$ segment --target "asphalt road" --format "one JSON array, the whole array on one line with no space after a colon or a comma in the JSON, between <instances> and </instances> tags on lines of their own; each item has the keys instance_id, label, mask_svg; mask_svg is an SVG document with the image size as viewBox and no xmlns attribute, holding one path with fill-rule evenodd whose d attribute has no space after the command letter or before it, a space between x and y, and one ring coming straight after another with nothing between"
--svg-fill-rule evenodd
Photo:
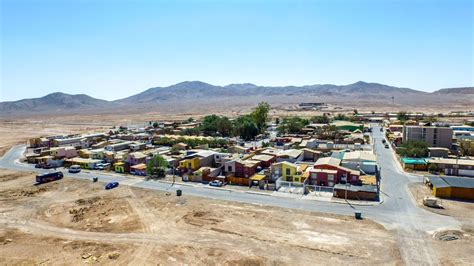
<instances>
[{"instance_id":1,"label":"asphalt road","mask_svg":"<svg viewBox=\"0 0 474 266\"><path fill-rule=\"evenodd\" d=\"M192 186L176 184L172 185L168 183L157 181L146 181L141 178L135 178L119 175L112 175L97 171L85 171L75 174L70 174L64 171L66 176L76 178L90 180L96 175L101 182L119 181L121 186L125 185L142 188L163 191L169 191L173 193L178 189L182 190L183 194L219 200L223 200L254 204L265 206L272 206L310 211L347 215L353 215L356 210L361 211L364 218L369 218L384 225L387 229L396 231L402 257L407 264L414 265L424 264L429 265L434 265L438 264L435 252L432 251L429 240L433 232L445 229L460 229L460 223L451 217L438 215L417 207L406 185L413 182L421 182L422 178L402 171L391 149L386 149L382 143L383 134L378 126L374 126L373 135L377 157L377 161L381 167L381 189L384 201L381 205L367 206L352 206L348 204L279 197L263 194L257 194L252 191L238 191L207 187ZM23 170L41 172L47 172L48 170L36 169L31 165L22 164L18 161L25 149L24 144L14 147L0 159L0 167L17 170Z\"/></svg>"}]
</instances>

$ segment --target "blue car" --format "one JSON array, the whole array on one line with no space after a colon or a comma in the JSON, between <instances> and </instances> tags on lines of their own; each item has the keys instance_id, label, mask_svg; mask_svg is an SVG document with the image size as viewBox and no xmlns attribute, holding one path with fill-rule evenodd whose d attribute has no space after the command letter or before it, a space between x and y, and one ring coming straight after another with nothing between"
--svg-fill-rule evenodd
<instances>
[{"instance_id":1,"label":"blue car","mask_svg":"<svg viewBox=\"0 0 474 266\"><path fill-rule=\"evenodd\" d=\"M112 183L108 183L105 187L106 190L109 190L119 186L119 183L117 182L110 182Z\"/></svg>"}]
</instances>

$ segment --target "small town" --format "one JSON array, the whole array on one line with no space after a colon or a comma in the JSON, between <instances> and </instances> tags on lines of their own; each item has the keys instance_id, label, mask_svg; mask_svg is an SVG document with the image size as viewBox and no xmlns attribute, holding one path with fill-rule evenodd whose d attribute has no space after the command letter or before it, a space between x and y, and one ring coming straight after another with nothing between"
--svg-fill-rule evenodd
<instances>
[{"instance_id":1,"label":"small town","mask_svg":"<svg viewBox=\"0 0 474 266\"><path fill-rule=\"evenodd\" d=\"M368 265L450 266L474 265L474 0L386 1L354 0L249 0L111 1L91 0L0 0L0 265L261 266Z\"/></svg>"},{"instance_id":2,"label":"small town","mask_svg":"<svg viewBox=\"0 0 474 266\"><path fill-rule=\"evenodd\" d=\"M329 113L309 118L292 117L268 119L269 104L261 102L251 114L232 119L223 116L211 115L198 120L191 118L184 121L150 121L138 126L118 125L107 132L62 136L45 136L28 140L24 160L38 168L50 169L64 168L73 174L87 169L91 175L97 172L139 176L143 178L174 182L195 182L217 187L247 187L254 190L272 191L276 196L301 197L311 199L330 200L334 198L362 201L380 201L380 166L377 161L372 134L375 125L384 137L380 142L385 149L393 150L393 154L404 170L424 175L434 197L474 200L474 160L470 156L474 154L474 119L454 123L449 121L437 122L436 117L419 114L398 113L392 114L359 114L356 109L352 114L338 114L332 118Z\"/></svg>"}]
</instances>

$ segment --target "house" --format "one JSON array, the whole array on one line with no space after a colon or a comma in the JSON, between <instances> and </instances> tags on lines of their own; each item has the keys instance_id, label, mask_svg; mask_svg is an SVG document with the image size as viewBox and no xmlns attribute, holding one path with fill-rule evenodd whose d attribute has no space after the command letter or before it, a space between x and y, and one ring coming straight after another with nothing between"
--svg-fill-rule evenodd
<instances>
[{"instance_id":1,"label":"house","mask_svg":"<svg viewBox=\"0 0 474 266\"><path fill-rule=\"evenodd\" d=\"M102 149L96 149L90 150L91 154L91 158L95 159L104 160L105 158L104 149L100 148Z\"/></svg>"},{"instance_id":2,"label":"house","mask_svg":"<svg viewBox=\"0 0 474 266\"><path fill-rule=\"evenodd\" d=\"M334 197L354 200L358 200L373 201L377 200L378 196L377 190L377 186L373 185L362 185L358 186L350 184L336 184L334 187Z\"/></svg>"},{"instance_id":3,"label":"house","mask_svg":"<svg viewBox=\"0 0 474 266\"><path fill-rule=\"evenodd\" d=\"M135 143L131 141L127 141L125 142L119 142L114 144L110 144L105 147L105 150L109 151L113 151L117 152L119 151L128 150L131 144L133 144Z\"/></svg>"},{"instance_id":4,"label":"house","mask_svg":"<svg viewBox=\"0 0 474 266\"><path fill-rule=\"evenodd\" d=\"M298 161L302 161L303 159L303 152L302 150L294 149L290 149L281 151L277 154L277 158L276 161L279 162L285 161L294 163Z\"/></svg>"},{"instance_id":5,"label":"house","mask_svg":"<svg viewBox=\"0 0 474 266\"><path fill-rule=\"evenodd\" d=\"M142 163L141 163L139 164L138 164L130 166L130 174L142 176L146 176L147 173L146 168L147 168L146 164Z\"/></svg>"},{"instance_id":6,"label":"house","mask_svg":"<svg viewBox=\"0 0 474 266\"><path fill-rule=\"evenodd\" d=\"M260 154L252 157L251 159L256 161L260 161L260 166L263 168L267 168L271 166L276 160L276 156L269 155L265 154Z\"/></svg>"},{"instance_id":7,"label":"house","mask_svg":"<svg viewBox=\"0 0 474 266\"><path fill-rule=\"evenodd\" d=\"M414 170L425 171L429 168L428 167L426 160L422 158L414 158L405 157L401 158L402 165L404 169L409 169Z\"/></svg>"},{"instance_id":8,"label":"house","mask_svg":"<svg viewBox=\"0 0 474 266\"><path fill-rule=\"evenodd\" d=\"M67 167L71 166L72 165L80 165L81 168L86 169L95 169L97 164L101 163L102 161L100 160L88 158L84 158L76 157L75 158L67 159L64 162L64 166Z\"/></svg>"},{"instance_id":9,"label":"house","mask_svg":"<svg viewBox=\"0 0 474 266\"><path fill-rule=\"evenodd\" d=\"M370 151L354 151L350 152L343 152L341 164L344 167L355 170L359 170L367 174L375 174L377 170L376 156Z\"/></svg>"},{"instance_id":10,"label":"house","mask_svg":"<svg viewBox=\"0 0 474 266\"><path fill-rule=\"evenodd\" d=\"M143 150L146 148L146 143L136 142L131 144L130 143L129 147L131 151L136 151L134 152L138 151Z\"/></svg>"},{"instance_id":11,"label":"house","mask_svg":"<svg viewBox=\"0 0 474 266\"><path fill-rule=\"evenodd\" d=\"M50 150L51 157L52 156L56 158L70 158L77 157L78 155L78 153L75 147L69 146L65 146L67 147L52 147Z\"/></svg>"},{"instance_id":12,"label":"house","mask_svg":"<svg viewBox=\"0 0 474 266\"><path fill-rule=\"evenodd\" d=\"M320 151L315 150L307 148L303 148L302 150L303 152L303 156L302 160L308 162L316 162L319 157L321 156L322 152Z\"/></svg>"},{"instance_id":13,"label":"house","mask_svg":"<svg viewBox=\"0 0 474 266\"><path fill-rule=\"evenodd\" d=\"M449 149L440 147L429 147L428 150L429 157L440 157L447 158L449 153Z\"/></svg>"},{"instance_id":14,"label":"house","mask_svg":"<svg viewBox=\"0 0 474 266\"><path fill-rule=\"evenodd\" d=\"M329 157L325 157L319 159L309 171L310 172L308 184L312 185L327 186L331 187L339 183L344 183L348 182L352 184L359 184L360 182L359 178L360 174L360 171L351 169L341 166L340 167L341 160L337 158Z\"/></svg>"},{"instance_id":15,"label":"house","mask_svg":"<svg viewBox=\"0 0 474 266\"><path fill-rule=\"evenodd\" d=\"M334 126L339 130L345 130L353 132L354 131L358 129L361 130L363 130L363 126L362 124L358 124L348 121L335 121L330 124L330 125Z\"/></svg>"},{"instance_id":16,"label":"house","mask_svg":"<svg viewBox=\"0 0 474 266\"><path fill-rule=\"evenodd\" d=\"M128 161L129 165L134 166L132 165L142 164L146 163L146 160L147 156L141 152L133 152L128 154L127 163Z\"/></svg>"},{"instance_id":17,"label":"house","mask_svg":"<svg viewBox=\"0 0 474 266\"><path fill-rule=\"evenodd\" d=\"M431 176L425 176L425 183L427 183L432 190L432 194L437 197L442 198L450 198L468 200L474 200L474 178L465 177Z\"/></svg>"},{"instance_id":18,"label":"house","mask_svg":"<svg viewBox=\"0 0 474 266\"><path fill-rule=\"evenodd\" d=\"M234 174L236 177L247 178L248 178L255 174L258 166L260 165L260 161L252 160L244 160L238 159L236 160L235 161L235 167Z\"/></svg>"},{"instance_id":19,"label":"house","mask_svg":"<svg viewBox=\"0 0 474 266\"><path fill-rule=\"evenodd\" d=\"M80 149L78 152L79 157L84 158L92 158L92 152L90 150L84 149Z\"/></svg>"},{"instance_id":20,"label":"house","mask_svg":"<svg viewBox=\"0 0 474 266\"><path fill-rule=\"evenodd\" d=\"M437 158L432 158L426 160L428 164L428 168L434 165L437 171L443 172L447 175L456 176L463 176L474 177L474 160L466 159L459 159Z\"/></svg>"},{"instance_id":21,"label":"house","mask_svg":"<svg viewBox=\"0 0 474 266\"><path fill-rule=\"evenodd\" d=\"M194 171L199 169L200 167L200 161L198 157L192 157L190 158L184 159L180 161L179 162L179 167L181 172L184 173L190 171Z\"/></svg>"},{"instance_id":22,"label":"house","mask_svg":"<svg viewBox=\"0 0 474 266\"><path fill-rule=\"evenodd\" d=\"M224 166L225 165L225 161L226 163L236 157L235 156L231 154L225 153L215 153L214 156L214 163L217 168L220 168Z\"/></svg>"},{"instance_id":23,"label":"house","mask_svg":"<svg viewBox=\"0 0 474 266\"><path fill-rule=\"evenodd\" d=\"M187 150L189 149L189 145L185 143L179 142L181 143L178 143L174 145L173 144L173 149L180 150Z\"/></svg>"},{"instance_id":24,"label":"house","mask_svg":"<svg viewBox=\"0 0 474 266\"><path fill-rule=\"evenodd\" d=\"M118 173L125 173L125 163L123 162L118 162L114 164L114 171Z\"/></svg>"}]
</instances>

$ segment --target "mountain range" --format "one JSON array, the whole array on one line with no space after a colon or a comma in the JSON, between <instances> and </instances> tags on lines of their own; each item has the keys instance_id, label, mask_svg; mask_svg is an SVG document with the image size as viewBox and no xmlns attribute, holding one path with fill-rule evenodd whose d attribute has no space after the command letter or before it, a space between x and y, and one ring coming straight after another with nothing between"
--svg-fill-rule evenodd
<instances>
[{"instance_id":1,"label":"mountain range","mask_svg":"<svg viewBox=\"0 0 474 266\"><path fill-rule=\"evenodd\" d=\"M263 100L275 105L293 104L303 102L323 102L341 104L347 103L351 104L394 104L398 106L435 105L441 103L450 103L464 105L474 104L474 97L466 97L466 95L474 94L474 87L442 89L431 93L424 92L406 88L402 88L376 83L369 83L361 81L347 85L335 85L329 84L298 86L260 86L248 83L217 86L199 81L187 81L166 87L155 87L125 98L113 101L108 101L94 98L84 94L71 95L59 92L52 93L40 98L26 99L16 101L0 102L0 116L6 116L36 114L65 113L65 114L95 112L100 113L133 111L137 112L142 111L164 110L172 112L182 112L196 107L212 109L208 107L234 108L250 106Z\"/></svg>"}]
</instances>

